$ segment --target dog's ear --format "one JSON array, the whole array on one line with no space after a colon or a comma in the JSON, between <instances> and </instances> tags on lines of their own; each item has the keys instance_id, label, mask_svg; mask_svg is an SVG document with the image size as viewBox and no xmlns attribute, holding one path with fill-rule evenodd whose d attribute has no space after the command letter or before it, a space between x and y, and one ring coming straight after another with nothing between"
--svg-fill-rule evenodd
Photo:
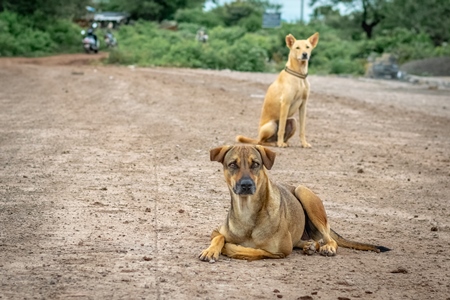
<instances>
[{"instance_id":1,"label":"dog's ear","mask_svg":"<svg viewBox=\"0 0 450 300\"><path fill-rule=\"evenodd\" d=\"M314 33L312 36L311 35L308 39L314 49L317 45L319 40L319 33L318 32Z\"/></svg>"},{"instance_id":2,"label":"dog's ear","mask_svg":"<svg viewBox=\"0 0 450 300\"><path fill-rule=\"evenodd\" d=\"M226 153L230 150L232 146L224 146L216 148L210 150L210 160L212 161L216 161L222 163L223 163L224 158Z\"/></svg>"},{"instance_id":3,"label":"dog's ear","mask_svg":"<svg viewBox=\"0 0 450 300\"><path fill-rule=\"evenodd\" d=\"M271 169L274 163L276 155L276 153L269 149L259 145L257 145L256 148L260 153L263 161L264 166L269 170Z\"/></svg>"},{"instance_id":4,"label":"dog's ear","mask_svg":"<svg viewBox=\"0 0 450 300\"><path fill-rule=\"evenodd\" d=\"M285 39L287 47L290 49L292 47L296 40L294 36L292 34L288 34Z\"/></svg>"}]
</instances>

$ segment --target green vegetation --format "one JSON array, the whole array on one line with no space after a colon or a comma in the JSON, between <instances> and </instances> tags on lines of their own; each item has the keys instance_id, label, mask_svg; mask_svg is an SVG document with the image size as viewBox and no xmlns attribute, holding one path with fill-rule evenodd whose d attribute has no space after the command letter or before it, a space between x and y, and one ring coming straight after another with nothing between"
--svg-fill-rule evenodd
<instances>
[{"instance_id":1,"label":"green vegetation","mask_svg":"<svg viewBox=\"0 0 450 300\"><path fill-rule=\"evenodd\" d=\"M107 1L96 1L100 3L96 7L103 11L117 11L121 12L125 11L129 13L133 20L142 19L161 22L162 20L173 19L173 15L180 9L193 7L200 8L206 0L109 0Z\"/></svg>"},{"instance_id":2,"label":"green vegetation","mask_svg":"<svg viewBox=\"0 0 450 300\"><path fill-rule=\"evenodd\" d=\"M109 63L135 64L145 66L167 66L199 68L223 69L227 68L242 71L265 71L268 58L268 51L271 46L271 37L246 32L242 27L225 27L219 26L207 31L210 38L209 43L200 43L195 39L198 26L186 26L189 24L182 24L178 32L158 29L156 24L140 21L133 26L123 26L116 34L121 46L110 53Z\"/></svg>"},{"instance_id":3,"label":"green vegetation","mask_svg":"<svg viewBox=\"0 0 450 300\"><path fill-rule=\"evenodd\" d=\"M136 64L142 66L169 66L195 68L226 69L242 71L249 71L266 72L277 71L284 67L289 49L285 45L285 37L289 32L299 39L307 38L316 31L320 31L320 39L318 47L313 53L310 65L310 72L324 74L363 74L368 56L386 52L395 54L401 63L411 60L437 56L450 55L450 47L446 46L435 47L429 36L425 34L416 34L404 29L396 29L379 35L372 39L353 40L349 38L345 38L340 31L318 21L313 21L308 24L290 24L284 23L281 28L262 30L255 32L248 32L241 26L224 27L220 25L207 30L209 41L205 43L200 43L195 40L196 30L203 25L188 23L181 23L177 32L158 29L156 24L144 21L139 21L133 26L124 26L115 34L120 42L120 47L112 52L109 59L109 63L130 64Z\"/></svg>"},{"instance_id":4,"label":"green vegetation","mask_svg":"<svg viewBox=\"0 0 450 300\"><path fill-rule=\"evenodd\" d=\"M204 0L175 0L169 1L147 0L112 0L107 3L101 1L101 9L129 9L129 13L140 19L132 25L122 26L114 32L120 46L111 51L108 62L118 64L133 64L141 66L163 66L236 70L240 71L275 72L284 67L288 52L285 42L285 36L290 33L302 40L317 31L321 34L318 47L314 52L310 64L310 72L318 74L363 74L368 57L385 53L393 53L401 63L417 59L444 56L450 56L449 37L449 8L445 4L446 0L433 0L434 6L403 0L322 0L308 24L299 23L295 24L283 23L279 29L261 29L262 15L265 9L280 9L264 0L242 0L229 3L206 12L201 9ZM39 9L39 1L18 1L35 6L31 9L27 6L14 6L12 0L4 0L0 11L0 56L36 56L64 52L81 52L80 28L67 20L69 11L72 17L77 10L76 1L49 0L62 6L67 2L67 10L53 9L48 5L43 9ZM337 2L361 7L361 11L353 10L351 14L343 15L333 7ZM161 29L158 22L164 19L175 20L178 24L178 31ZM207 32L209 39L206 43L197 42L196 35L200 27ZM97 34L102 38L101 29Z\"/></svg>"},{"instance_id":5,"label":"green vegetation","mask_svg":"<svg viewBox=\"0 0 450 300\"><path fill-rule=\"evenodd\" d=\"M80 33L81 28L69 20L62 19L45 18L39 14L24 16L12 12L6 11L0 14L0 56L39 56L60 53L67 53L80 51L81 37Z\"/></svg>"}]
</instances>

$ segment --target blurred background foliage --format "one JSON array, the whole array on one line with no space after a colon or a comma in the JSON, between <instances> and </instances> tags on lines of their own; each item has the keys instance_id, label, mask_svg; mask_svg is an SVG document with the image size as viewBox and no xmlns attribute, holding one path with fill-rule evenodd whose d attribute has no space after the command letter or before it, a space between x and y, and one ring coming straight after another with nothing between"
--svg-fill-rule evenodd
<instances>
[{"instance_id":1,"label":"blurred background foliage","mask_svg":"<svg viewBox=\"0 0 450 300\"><path fill-rule=\"evenodd\" d=\"M316 7L308 23L283 23L279 28L261 29L263 12L267 10L276 11L281 7L264 0L244 0L230 2L207 11L203 10L204 0L98 0L93 3L89 0L1 0L0 5L0 56L35 56L73 52L82 52L80 27L70 20L85 13L85 5L91 5L100 11L116 11L129 13L133 22L128 25L122 25L113 31L120 45L111 51L108 63L131 64L142 66L166 66L196 68L223 69L258 72L274 72L283 68L289 51L285 44L285 36L290 33L299 39L305 39L316 31L320 32L320 40L310 63L310 72L318 74L363 74L368 58L386 53L394 54L400 63L432 57L450 56L449 40L450 36L450 9L449 0L414 1L410 0L310 0L311 4ZM177 21L177 30L162 29L160 23L166 20ZM197 42L196 34L201 29L208 34L208 43ZM103 30L99 29L97 35L102 38Z\"/></svg>"}]
</instances>

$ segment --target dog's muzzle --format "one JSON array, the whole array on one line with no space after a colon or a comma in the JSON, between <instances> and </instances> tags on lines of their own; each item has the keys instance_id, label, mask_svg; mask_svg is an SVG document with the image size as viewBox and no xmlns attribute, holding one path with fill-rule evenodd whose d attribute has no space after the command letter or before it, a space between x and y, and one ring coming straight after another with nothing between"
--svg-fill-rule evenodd
<instances>
[{"instance_id":1,"label":"dog's muzzle","mask_svg":"<svg viewBox=\"0 0 450 300\"><path fill-rule=\"evenodd\" d=\"M254 182L251 178L247 177L243 177L237 182L233 189L234 193L238 195L252 195L255 193L256 189L255 183Z\"/></svg>"},{"instance_id":2,"label":"dog's muzzle","mask_svg":"<svg viewBox=\"0 0 450 300\"><path fill-rule=\"evenodd\" d=\"M303 54L302 52L301 59L302 60L308 60L308 53L304 52Z\"/></svg>"}]
</instances>

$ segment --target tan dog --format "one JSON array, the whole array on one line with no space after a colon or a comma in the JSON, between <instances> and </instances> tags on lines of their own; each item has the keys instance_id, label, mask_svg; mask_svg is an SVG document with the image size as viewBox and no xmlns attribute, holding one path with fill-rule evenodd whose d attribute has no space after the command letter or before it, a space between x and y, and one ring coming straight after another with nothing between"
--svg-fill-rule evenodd
<instances>
[{"instance_id":1,"label":"tan dog","mask_svg":"<svg viewBox=\"0 0 450 300\"><path fill-rule=\"evenodd\" d=\"M312 146L307 142L305 137L306 115L306 106L310 91L310 85L307 79L308 71L308 61L311 55L311 51L317 46L319 38L319 33L315 33L306 40L297 40L290 34L286 36L286 45L290 50L288 59L285 69L281 72L277 78L269 87L265 97L261 114L259 126L259 132L257 140L238 135L235 139L239 142L269 146L288 147L287 141L294 135L296 128L296 120L292 117L298 109L299 115L300 138L302 147L308 148Z\"/></svg>"},{"instance_id":2,"label":"tan dog","mask_svg":"<svg viewBox=\"0 0 450 300\"><path fill-rule=\"evenodd\" d=\"M301 248L307 254L311 254L317 251L322 255L331 256L335 255L338 245L343 247L380 252L391 250L385 247L348 241L330 229L324 207L321 200L314 193L304 186L290 187L276 184L269 179L265 169L271 169L275 158L275 153L261 146L241 146L224 146L210 150L210 158L223 164L225 178L231 194L231 205L225 223L212 233L210 246L199 255L200 260L212 262L216 261L221 253L232 258L251 260L267 258L283 258L289 255L294 248Z\"/></svg>"}]
</instances>

